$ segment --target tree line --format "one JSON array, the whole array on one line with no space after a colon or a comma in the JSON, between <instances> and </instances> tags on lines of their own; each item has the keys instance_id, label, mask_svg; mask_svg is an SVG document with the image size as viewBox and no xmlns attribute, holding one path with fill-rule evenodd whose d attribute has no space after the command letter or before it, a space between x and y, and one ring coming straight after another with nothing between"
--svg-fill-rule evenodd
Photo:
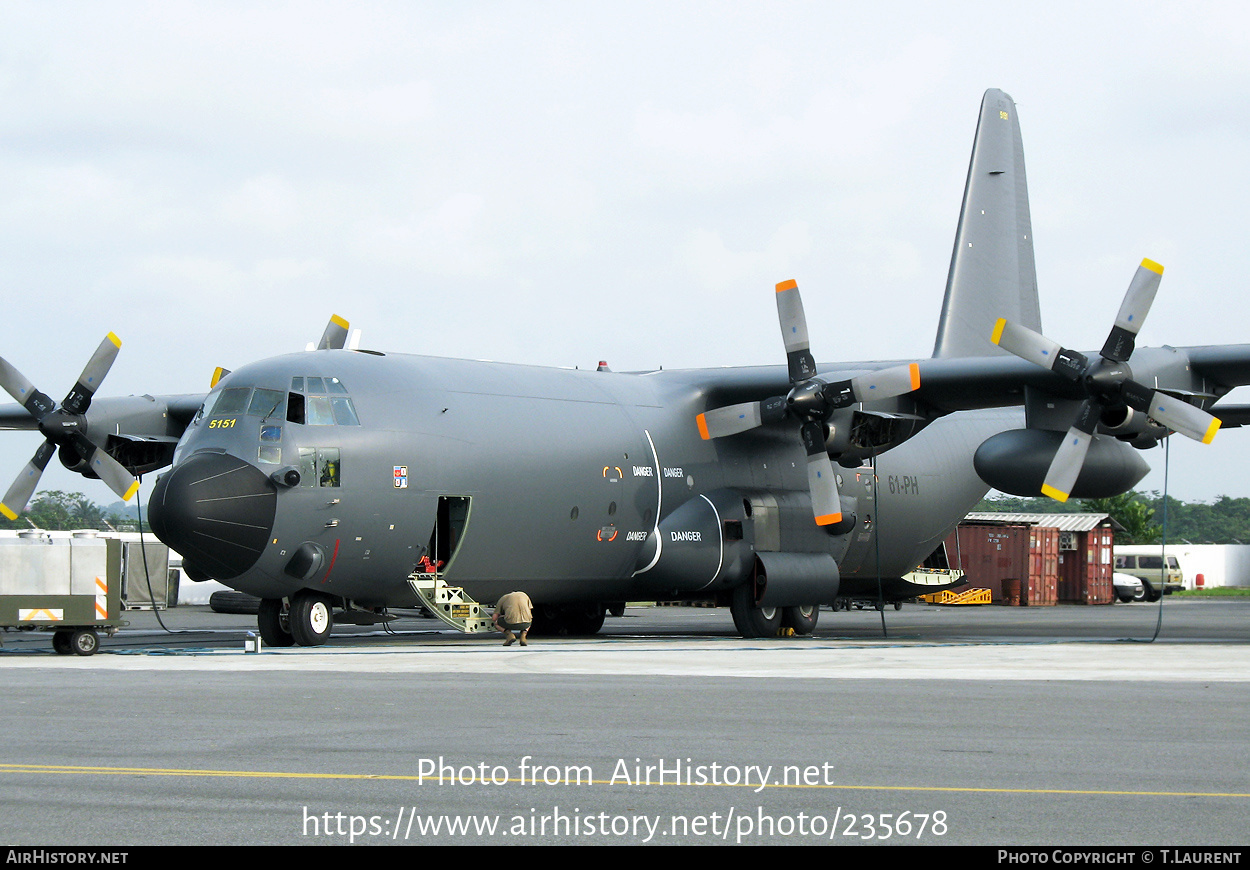
<instances>
[{"instance_id":1,"label":"tree line","mask_svg":"<svg viewBox=\"0 0 1250 870\"><path fill-rule=\"evenodd\" d=\"M137 519L121 514L117 509L122 503L115 506L98 505L82 493L54 490L37 493L26 508L14 521L0 515L0 528L24 530L34 528L48 531L90 529L105 531L139 531Z\"/></svg>"},{"instance_id":2,"label":"tree line","mask_svg":"<svg viewBox=\"0 0 1250 870\"><path fill-rule=\"evenodd\" d=\"M1133 491L1112 498L1079 500L1061 503L1045 497L1023 498L995 493L983 500L975 509L979 511L1042 513L1096 512L1109 514L1125 528L1125 532L1117 535L1117 540L1123 543L1157 543L1163 538L1165 521L1168 542L1199 544L1250 544L1250 498L1237 498L1221 495L1211 503L1197 502L1183 502L1170 496L1165 499L1159 492L1141 493Z\"/></svg>"}]
</instances>

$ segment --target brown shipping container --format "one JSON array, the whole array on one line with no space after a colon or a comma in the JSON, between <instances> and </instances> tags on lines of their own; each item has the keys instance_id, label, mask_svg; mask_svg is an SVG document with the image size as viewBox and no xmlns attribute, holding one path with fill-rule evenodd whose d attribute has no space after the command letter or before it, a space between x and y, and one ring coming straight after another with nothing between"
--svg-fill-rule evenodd
<instances>
[{"instance_id":1,"label":"brown shipping container","mask_svg":"<svg viewBox=\"0 0 1250 870\"><path fill-rule=\"evenodd\" d=\"M1021 603L1028 605L1056 605L1058 601L1059 560L1060 534L1058 529L1033 526L1030 542L1030 582L1028 590L1028 598Z\"/></svg>"},{"instance_id":2,"label":"brown shipping container","mask_svg":"<svg viewBox=\"0 0 1250 870\"><path fill-rule=\"evenodd\" d=\"M994 603L1010 603L1004 590L1017 584L1004 584L1004 580L1019 580L1019 604L1032 606L1056 604L1058 599L1059 533L1057 529L1022 524L1002 525L983 525L967 524L958 528L947 541L947 551L953 565L963 570L969 584L976 588L989 588Z\"/></svg>"},{"instance_id":3,"label":"brown shipping container","mask_svg":"<svg viewBox=\"0 0 1250 870\"><path fill-rule=\"evenodd\" d=\"M1113 532L1108 523L1087 532L1073 532L1075 549L1061 550L1059 599L1065 602L1089 604L1110 604L1113 598L1112 572L1113 568Z\"/></svg>"}]
</instances>

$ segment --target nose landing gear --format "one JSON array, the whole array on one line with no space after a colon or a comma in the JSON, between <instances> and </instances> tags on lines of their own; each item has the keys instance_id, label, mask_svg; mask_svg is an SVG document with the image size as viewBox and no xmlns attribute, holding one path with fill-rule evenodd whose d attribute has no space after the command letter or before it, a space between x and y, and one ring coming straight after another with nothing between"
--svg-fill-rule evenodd
<instances>
[{"instance_id":1,"label":"nose landing gear","mask_svg":"<svg viewBox=\"0 0 1250 870\"><path fill-rule=\"evenodd\" d=\"M322 646L328 639L334 624L332 599L327 594L310 590L302 590L291 596L289 607L282 599L262 599L258 614L258 625L263 643L272 647L287 647L297 644L301 646Z\"/></svg>"}]
</instances>

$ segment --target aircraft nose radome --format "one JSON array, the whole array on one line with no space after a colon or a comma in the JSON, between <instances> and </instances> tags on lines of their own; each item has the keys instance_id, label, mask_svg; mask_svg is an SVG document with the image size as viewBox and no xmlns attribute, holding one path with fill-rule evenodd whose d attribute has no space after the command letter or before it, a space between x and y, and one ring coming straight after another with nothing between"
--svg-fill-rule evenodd
<instances>
[{"instance_id":1,"label":"aircraft nose radome","mask_svg":"<svg viewBox=\"0 0 1250 870\"><path fill-rule=\"evenodd\" d=\"M239 576L255 564L266 546L274 523L277 495L275 485L260 470L235 456L221 453L197 453L180 463L158 480L149 504L149 523L158 538L183 556L184 562L215 578L228 579Z\"/></svg>"}]
</instances>

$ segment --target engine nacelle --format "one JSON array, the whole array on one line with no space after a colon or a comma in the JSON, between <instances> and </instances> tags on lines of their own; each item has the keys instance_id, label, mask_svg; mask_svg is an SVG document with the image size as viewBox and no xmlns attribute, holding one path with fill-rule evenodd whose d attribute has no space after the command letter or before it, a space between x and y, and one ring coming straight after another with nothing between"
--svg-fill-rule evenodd
<instances>
[{"instance_id":1,"label":"engine nacelle","mask_svg":"<svg viewBox=\"0 0 1250 870\"><path fill-rule=\"evenodd\" d=\"M58 458L64 467L70 471L81 474L85 477L93 479L99 478L89 464L72 446L66 444L59 447L57 451Z\"/></svg>"},{"instance_id":2,"label":"engine nacelle","mask_svg":"<svg viewBox=\"0 0 1250 870\"><path fill-rule=\"evenodd\" d=\"M841 409L829 420L826 450L845 467L854 468L911 438L927 425L927 420L915 414L896 412L871 411L858 409Z\"/></svg>"},{"instance_id":3,"label":"engine nacelle","mask_svg":"<svg viewBox=\"0 0 1250 870\"><path fill-rule=\"evenodd\" d=\"M714 591L740 583L748 576L753 565L751 544L744 540L745 511L742 496L728 490L720 490L692 498L665 518L658 526L658 541L653 535L649 546L643 548L639 557L639 581L658 592L675 592Z\"/></svg>"},{"instance_id":4,"label":"engine nacelle","mask_svg":"<svg viewBox=\"0 0 1250 870\"><path fill-rule=\"evenodd\" d=\"M991 486L1003 492L1026 497L1039 495L1049 467L1066 433L1051 430L1017 429L1000 433L988 439L979 447L974 456L974 467L981 479ZM1149 472L1149 466L1132 447L1119 440L1099 435L1094 435L1082 469L1070 495L1075 498L1106 498L1128 491Z\"/></svg>"},{"instance_id":5,"label":"engine nacelle","mask_svg":"<svg viewBox=\"0 0 1250 870\"><path fill-rule=\"evenodd\" d=\"M840 580L839 568L833 557L827 553L797 553L761 552L756 555L758 561L756 581L759 605L764 607L781 606L795 606L817 603L833 603L838 595Z\"/></svg>"}]
</instances>

